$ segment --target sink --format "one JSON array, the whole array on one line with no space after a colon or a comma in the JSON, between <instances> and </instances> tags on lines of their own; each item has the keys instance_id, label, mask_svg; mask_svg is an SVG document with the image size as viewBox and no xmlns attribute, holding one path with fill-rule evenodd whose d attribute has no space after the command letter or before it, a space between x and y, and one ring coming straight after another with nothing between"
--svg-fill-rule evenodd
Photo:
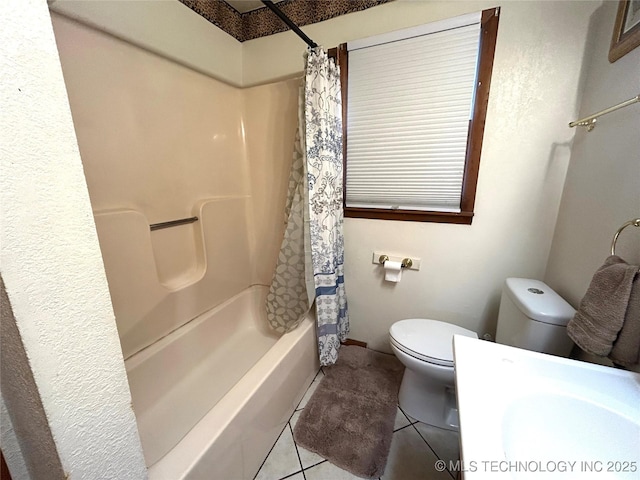
<instances>
[{"instance_id":1,"label":"sink","mask_svg":"<svg viewBox=\"0 0 640 480\"><path fill-rule=\"evenodd\" d=\"M531 394L515 400L507 406L502 418L503 448L507 460L547 459L580 461L584 459L597 459L607 462L622 461L636 457L640 447L627 439L640 439L640 423L618 413L586 400L565 395L544 393L542 394ZM548 424L553 425L553 437L547 438ZM589 438L596 439L596 442L587 442Z\"/></svg>"},{"instance_id":2,"label":"sink","mask_svg":"<svg viewBox=\"0 0 640 480\"><path fill-rule=\"evenodd\" d=\"M465 480L496 479L635 479L640 479L640 374L604 366L547 355L475 339L454 336L454 349L461 442L461 468Z\"/></svg>"}]
</instances>

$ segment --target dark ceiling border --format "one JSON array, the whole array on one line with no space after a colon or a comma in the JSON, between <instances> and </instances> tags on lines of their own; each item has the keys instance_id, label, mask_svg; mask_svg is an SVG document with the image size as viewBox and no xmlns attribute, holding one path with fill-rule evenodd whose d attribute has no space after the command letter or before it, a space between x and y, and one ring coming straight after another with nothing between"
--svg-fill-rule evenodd
<instances>
[{"instance_id":1,"label":"dark ceiling border","mask_svg":"<svg viewBox=\"0 0 640 480\"><path fill-rule=\"evenodd\" d=\"M265 7L241 14L223 0L179 0L186 6L201 16L241 42L285 31L289 29L275 14ZM316 23L346 14L364 10L393 0L284 0L276 5L295 23L300 26Z\"/></svg>"},{"instance_id":2,"label":"dark ceiling border","mask_svg":"<svg viewBox=\"0 0 640 480\"><path fill-rule=\"evenodd\" d=\"M242 15L232 7L224 1L220 0L180 0L180 2L204 18L241 42L245 40L244 39Z\"/></svg>"}]
</instances>

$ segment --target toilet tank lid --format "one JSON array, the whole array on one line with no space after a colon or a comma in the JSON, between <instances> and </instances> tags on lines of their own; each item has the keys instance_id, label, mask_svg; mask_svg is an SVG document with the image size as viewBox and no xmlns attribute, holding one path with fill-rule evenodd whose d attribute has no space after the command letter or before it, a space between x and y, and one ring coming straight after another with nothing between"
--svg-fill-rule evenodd
<instances>
[{"instance_id":1,"label":"toilet tank lid","mask_svg":"<svg viewBox=\"0 0 640 480\"><path fill-rule=\"evenodd\" d=\"M575 309L552 289L542 281L522 278L507 278L505 282L505 291L517 307L528 317L534 320L553 325L566 326L568 322L575 315Z\"/></svg>"}]
</instances>

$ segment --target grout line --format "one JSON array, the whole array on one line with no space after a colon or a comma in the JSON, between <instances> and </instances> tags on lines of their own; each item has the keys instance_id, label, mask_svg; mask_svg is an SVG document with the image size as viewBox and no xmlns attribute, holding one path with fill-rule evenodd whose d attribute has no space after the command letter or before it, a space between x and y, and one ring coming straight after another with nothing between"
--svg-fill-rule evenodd
<instances>
[{"instance_id":1,"label":"grout line","mask_svg":"<svg viewBox=\"0 0 640 480\"><path fill-rule=\"evenodd\" d=\"M419 421L414 419L412 422L412 420L400 407L398 404L398 408L406 418L409 422L412 425L419 422Z\"/></svg>"},{"instance_id":2,"label":"grout line","mask_svg":"<svg viewBox=\"0 0 640 480\"><path fill-rule=\"evenodd\" d=\"M274 443L271 447L267 455L261 464L259 469L255 476L254 475L254 480L255 480L260 471L266 462L275 446L282 435L282 434L287 426L289 426L289 423L287 422ZM294 443L295 445L295 440Z\"/></svg>"},{"instance_id":3,"label":"grout line","mask_svg":"<svg viewBox=\"0 0 640 480\"><path fill-rule=\"evenodd\" d=\"M304 410L304 407L300 407L300 403L303 403L301 398L296 408L291 415L278 437L269 450L269 452L260 465L258 471L252 479L255 480L268 458L276 444L284 432L285 428L289 427L289 430L293 439L293 444L296 450L296 454L298 457L298 463L301 469L282 478L280 480L291 477L301 472L304 480L308 479L307 478L304 473L304 469L302 465L302 460L298 451L298 445L293 437L293 428L291 425L291 420L296 413ZM324 372L320 366L313 379L302 396L303 399L307 393L320 374L324 376ZM324 460L311 466L313 467L327 461Z\"/></svg>"},{"instance_id":4,"label":"grout line","mask_svg":"<svg viewBox=\"0 0 640 480\"><path fill-rule=\"evenodd\" d=\"M406 425L397 429L392 432L395 433L402 430L412 426L414 425L410 424L408 425Z\"/></svg>"},{"instance_id":5,"label":"grout line","mask_svg":"<svg viewBox=\"0 0 640 480\"><path fill-rule=\"evenodd\" d=\"M290 420L287 424L291 433L296 453L299 463L301 471L303 475L303 479L306 480L306 476L304 474L304 467L302 464L301 458L299 453L297 444L294 437L293 436L293 429L291 425Z\"/></svg>"},{"instance_id":6,"label":"grout line","mask_svg":"<svg viewBox=\"0 0 640 480\"><path fill-rule=\"evenodd\" d=\"M415 426L415 424L413 424L411 425L428 447L433 453L436 457L437 458L441 460L440 458L435 451L431 446L427 440L423 437Z\"/></svg>"},{"instance_id":7,"label":"grout line","mask_svg":"<svg viewBox=\"0 0 640 480\"><path fill-rule=\"evenodd\" d=\"M444 459L440 458L440 457L431 446L427 440L420 432L415 426L415 424L411 425L427 445L428 447L439 460L447 461ZM447 473L455 479L455 475L448 469L450 468L446 468ZM439 427L434 427L437 428Z\"/></svg>"},{"instance_id":8,"label":"grout line","mask_svg":"<svg viewBox=\"0 0 640 480\"><path fill-rule=\"evenodd\" d=\"M323 460L319 462L309 466L303 469L303 472L315 467L323 463L328 462L328 460L327 459L323 459Z\"/></svg>"},{"instance_id":9,"label":"grout line","mask_svg":"<svg viewBox=\"0 0 640 480\"><path fill-rule=\"evenodd\" d=\"M411 422L407 416L402 410L398 404L395 406L397 407L397 411L400 411L401 414L405 419L408 423L408 424L402 427L393 430L394 433L411 425ZM394 422L395 424L395 419Z\"/></svg>"},{"instance_id":10,"label":"grout line","mask_svg":"<svg viewBox=\"0 0 640 480\"><path fill-rule=\"evenodd\" d=\"M300 473L303 473L303 478L304 476L304 474L302 470L298 471L297 471L284 477L282 477L278 480L283 480L288 479ZM305 479L306 480L306 476Z\"/></svg>"},{"instance_id":11,"label":"grout line","mask_svg":"<svg viewBox=\"0 0 640 480\"><path fill-rule=\"evenodd\" d=\"M323 458L322 460L314 464L307 467L305 467L302 463L301 458L299 452L297 443L294 437L294 445L295 445L299 460L302 470L304 479L306 480L306 476L304 473L305 470L307 470L327 461L327 460ZM289 421L289 426L291 430L293 437L293 428Z\"/></svg>"}]
</instances>

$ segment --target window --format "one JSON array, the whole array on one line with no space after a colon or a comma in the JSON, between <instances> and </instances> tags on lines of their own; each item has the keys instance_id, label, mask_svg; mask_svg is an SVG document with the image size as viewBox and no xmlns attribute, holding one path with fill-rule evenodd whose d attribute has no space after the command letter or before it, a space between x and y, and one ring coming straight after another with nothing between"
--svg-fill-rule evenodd
<instances>
[{"instance_id":1,"label":"window","mask_svg":"<svg viewBox=\"0 0 640 480\"><path fill-rule=\"evenodd\" d=\"M343 44L330 52L341 66L345 168L345 216L351 217L472 224L476 187L497 30L499 8Z\"/></svg>"}]
</instances>

